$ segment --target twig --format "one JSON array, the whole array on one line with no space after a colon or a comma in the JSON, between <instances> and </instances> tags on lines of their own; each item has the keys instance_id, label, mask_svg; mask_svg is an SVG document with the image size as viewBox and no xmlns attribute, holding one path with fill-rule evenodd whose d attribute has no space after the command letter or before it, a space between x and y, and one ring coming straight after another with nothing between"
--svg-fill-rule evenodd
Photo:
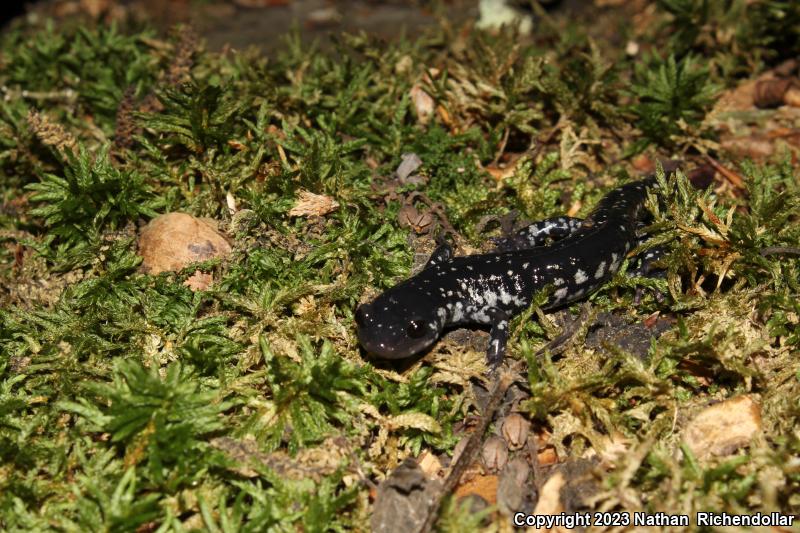
<instances>
[{"instance_id":1,"label":"twig","mask_svg":"<svg viewBox=\"0 0 800 533\"><path fill-rule=\"evenodd\" d=\"M739 174L729 169L710 156L706 155L707 160L711 166L721 174L735 187L739 189L745 189L744 181Z\"/></svg>"},{"instance_id":2,"label":"twig","mask_svg":"<svg viewBox=\"0 0 800 533\"><path fill-rule=\"evenodd\" d=\"M505 128L503 136L501 140L500 145L493 160L492 159L491 165L496 166L503 155L510 135L510 128Z\"/></svg>"},{"instance_id":3,"label":"twig","mask_svg":"<svg viewBox=\"0 0 800 533\"><path fill-rule=\"evenodd\" d=\"M769 255L783 254L800 255L800 248L795 247L777 246L773 246L771 247L766 247L760 250L760 255L765 257Z\"/></svg>"},{"instance_id":4,"label":"twig","mask_svg":"<svg viewBox=\"0 0 800 533\"><path fill-rule=\"evenodd\" d=\"M433 528L438 517L442 500L454 490L465 471L473 462L480 448L483 436L509 387L517 378L518 373L511 368L504 367L496 374L488 401L477 427L471 434L463 451L453 466L441 489L435 496L429 507L426 519L417 533L429 533Z\"/></svg>"},{"instance_id":5,"label":"twig","mask_svg":"<svg viewBox=\"0 0 800 533\"><path fill-rule=\"evenodd\" d=\"M4 101L9 101L17 99L44 100L58 100L66 102L68 104L74 104L77 100L78 95L76 91L69 89L58 91L30 91L16 87L8 87L4 85L0 87L0 92L2 92Z\"/></svg>"}]
</instances>

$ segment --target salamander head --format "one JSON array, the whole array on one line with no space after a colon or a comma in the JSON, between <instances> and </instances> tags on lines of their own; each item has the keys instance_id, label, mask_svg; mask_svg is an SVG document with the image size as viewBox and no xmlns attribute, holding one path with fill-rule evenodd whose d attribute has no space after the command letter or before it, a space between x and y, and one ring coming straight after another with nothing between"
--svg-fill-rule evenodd
<instances>
[{"instance_id":1,"label":"salamander head","mask_svg":"<svg viewBox=\"0 0 800 533\"><path fill-rule=\"evenodd\" d=\"M357 309L355 317L359 342L367 352L381 358L394 359L409 357L423 351L431 346L441 335L444 323L444 315L430 302L424 301L417 292L402 289L398 286L388 291L370 303L363 304Z\"/></svg>"}]
</instances>

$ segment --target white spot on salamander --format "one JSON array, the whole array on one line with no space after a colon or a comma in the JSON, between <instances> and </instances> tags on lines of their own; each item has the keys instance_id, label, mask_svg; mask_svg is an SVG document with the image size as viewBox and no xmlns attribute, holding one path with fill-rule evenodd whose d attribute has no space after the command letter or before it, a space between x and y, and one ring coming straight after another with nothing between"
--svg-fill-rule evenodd
<instances>
[{"instance_id":1,"label":"white spot on salamander","mask_svg":"<svg viewBox=\"0 0 800 533\"><path fill-rule=\"evenodd\" d=\"M612 262L609 268L611 272L615 272L619 269L620 263L620 258L617 253L612 253Z\"/></svg>"},{"instance_id":2,"label":"white spot on salamander","mask_svg":"<svg viewBox=\"0 0 800 533\"><path fill-rule=\"evenodd\" d=\"M580 285L581 284L585 283L588 279L588 277L584 271L580 269L578 269L575 274L574 277L575 283Z\"/></svg>"},{"instance_id":3,"label":"white spot on salamander","mask_svg":"<svg viewBox=\"0 0 800 533\"><path fill-rule=\"evenodd\" d=\"M555 291L554 295L557 300L561 300L562 299L566 296L568 291L566 287L565 287Z\"/></svg>"},{"instance_id":4,"label":"white spot on salamander","mask_svg":"<svg viewBox=\"0 0 800 533\"><path fill-rule=\"evenodd\" d=\"M605 273L606 262L605 261L601 261L594 275L594 279L598 279L602 278Z\"/></svg>"}]
</instances>

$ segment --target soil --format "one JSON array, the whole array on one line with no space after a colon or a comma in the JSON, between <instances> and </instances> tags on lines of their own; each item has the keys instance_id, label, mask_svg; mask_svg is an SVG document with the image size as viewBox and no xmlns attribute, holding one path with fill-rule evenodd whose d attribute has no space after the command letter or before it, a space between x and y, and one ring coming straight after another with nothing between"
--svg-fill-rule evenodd
<instances>
[{"instance_id":1,"label":"soil","mask_svg":"<svg viewBox=\"0 0 800 533\"><path fill-rule=\"evenodd\" d=\"M189 23L204 38L209 49L217 51L227 48L242 49L254 46L269 54L284 48L284 38L292 29L297 28L304 42L318 41L321 46L329 46L331 41L328 37L344 32L353 33L364 32L369 35L389 40L406 37L412 39L443 21L455 29L478 18L478 0L445 0L441 2L405 0L223 0L219 1L177 0L166 2L159 0L47 0L38 2L25 2L26 17L51 17L60 22L77 19L85 23L86 18L106 21L113 20L135 21L165 31L176 24ZM591 10L593 3L589 0L563 0L556 2L542 2L551 13L555 11L566 12L572 17L581 17Z\"/></svg>"}]
</instances>

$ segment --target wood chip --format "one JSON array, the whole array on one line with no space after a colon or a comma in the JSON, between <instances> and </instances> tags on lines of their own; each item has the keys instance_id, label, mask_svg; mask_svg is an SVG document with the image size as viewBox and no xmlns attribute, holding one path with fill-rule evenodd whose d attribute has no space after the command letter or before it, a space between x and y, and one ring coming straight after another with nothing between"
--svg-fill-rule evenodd
<instances>
[{"instance_id":1,"label":"wood chip","mask_svg":"<svg viewBox=\"0 0 800 533\"><path fill-rule=\"evenodd\" d=\"M339 203L329 196L315 194L304 190L299 193L297 201L295 205L289 212L289 216L301 216L305 217L314 216L323 216L333 211L339 207Z\"/></svg>"},{"instance_id":2,"label":"wood chip","mask_svg":"<svg viewBox=\"0 0 800 533\"><path fill-rule=\"evenodd\" d=\"M740 396L708 407L695 416L684 430L684 442L698 459L707 459L713 456L721 456L730 455L742 447L748 445L753 437L761 431L762 424L759 405L749 396Z\"/></svg>"}]
</instances>

